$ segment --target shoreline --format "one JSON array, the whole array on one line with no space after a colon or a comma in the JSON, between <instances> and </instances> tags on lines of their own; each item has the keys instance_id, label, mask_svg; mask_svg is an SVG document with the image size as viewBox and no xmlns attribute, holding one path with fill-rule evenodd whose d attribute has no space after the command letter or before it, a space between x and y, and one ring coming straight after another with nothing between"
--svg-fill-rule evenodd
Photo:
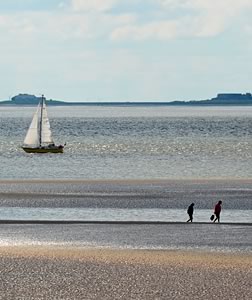
<instances>
[{"instance_id":1,"label":"shoreline","mask_svg":"<svg viewBox=\"0 0 252 300\"><path fill-rule=\"evenodd\" d=\"M131 179L127 178L123 179L84 179L86 178L81 179L73 178L69 179L65 178L60 179L58 178L48 179L50 178L40 179L35 178L33 179L0 179L0 184L11 184L18 183L16 184L27 183L42 183L51 184L49 183L55 184L59 183L59 184L63 183L82 184L137 184L151 184L149 183L157 184L161 184L181 182L190 183L204 183L227 182L231 182L252 183L252 177L247 178L223 177L211 177L209 178L156 178L150 179L152 178L140 179L142 178L135 179Z\"/></svg>"},{"instance_id":2,"label":"shoreline","mask_svg":"<svg viewBox=\"0 0 252 300\"><path fill-rule=\"evenodd\" d=\"M21 224L32 224L37 225L35 224L41 225L45 224L52 225L70 225L87 224L110 225L185 225L189 226L196 225L208 225L213 224L213 226L219 226L223 225L228 226L252 226L252 222L219 222L221 223L214 222L216 223L210 222L191 222L187 223L186 221L182 222L178 221L126 221L110 221L88 220L1 220L0 218L0 224L8 224L12 225Z\"/></svg>"}]
</instances>

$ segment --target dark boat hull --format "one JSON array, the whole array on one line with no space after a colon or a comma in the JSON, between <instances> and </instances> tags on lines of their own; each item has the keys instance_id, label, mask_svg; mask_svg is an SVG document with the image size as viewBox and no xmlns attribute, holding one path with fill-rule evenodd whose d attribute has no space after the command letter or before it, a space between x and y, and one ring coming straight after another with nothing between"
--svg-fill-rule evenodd
<instances>
[{"instance_id":1,"label":"dark boat hull","mask_svg":"<svg viewBox=\"0 0 252 300\"><path fill-rule=\"evenodd\" d=\"M64 147L62 146L57 146L55 147L38 147L34 148L28 147L22 147L23 150L28 153L63 153L63 151Z\"/></svg>"}]
</instances>

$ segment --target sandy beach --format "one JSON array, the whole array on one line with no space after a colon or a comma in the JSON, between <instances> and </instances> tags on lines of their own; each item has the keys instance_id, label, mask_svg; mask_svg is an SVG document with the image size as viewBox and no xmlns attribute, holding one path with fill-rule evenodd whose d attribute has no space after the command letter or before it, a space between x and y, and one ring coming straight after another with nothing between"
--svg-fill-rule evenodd
<instances>
[{"instance_id":1,"label":"sandy beach","mask_svg":"<svg viewBox=\"0 0 252 300\"><path fill-rule=\"evenodd\" d=\"M182 209L187 219L185 208L193 200L197 205L197 210L204 209L211 211L215 199L224 199L224 209L251 211L251 179L247 180L205 180L111 181L26 181L0 181L1 194L2 219L0 229L0 300L19 299L76 299L99 300L122 299L129 300L138 299L149 300L156 299L197 300L220 299L224 300L251 299L252 284L251 223L241 224L226 223L214 224L197 222L190 224L179 222L169 222L169 218L163 224L137 223L103 222L89 223L85 221L77 222L34 220L33 215L29 214L29 222L17 214L17 208L21 208L29 213L33 208L44 209L77 209L94 209L93 213L105 209L123 210L136 208L140 211L146 209ZM3 216L7 208L11 209L13 220Z\"/></svg>"},{"instance_id":2,"label":"sandy beach","mask_svg":"<svg viewBox=\"0 0 252 300\"><path fill-rule=\"evenodd\" d=\"M252 289L252 254L209 253L196 251L192 252L186 251L132 250L90 249L74 247L36 246L24 246L8 247L0 247L1 270L0 275L0 299L140 299L251 299Z\"/></svg>"}]
</instances>

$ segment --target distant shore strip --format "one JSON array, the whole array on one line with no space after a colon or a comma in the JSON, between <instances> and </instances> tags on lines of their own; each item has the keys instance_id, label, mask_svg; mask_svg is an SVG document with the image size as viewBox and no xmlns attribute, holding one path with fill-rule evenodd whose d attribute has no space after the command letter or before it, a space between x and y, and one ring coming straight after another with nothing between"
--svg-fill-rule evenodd
<instances>
[{"instance_id":1,"label":"distant shore strip","mask_svg":"<svg viewBox=\"0 0 252 300\"><path fill-rule=\"evenodd\" d=\"M68 225L81 224L114 225L185 225L189 226L196 225L205 225L218 226L222 225L235 226L252 226L252 223L247 222L223 222L219 223L205 222L194 222L190 223L182 222L160 221L115 221L103 220L105 221L99 220L0 220L0 224L14 224L12 225L19 224L36 224L41 225L45 224L54 225Z\"/></svg>"}]
</instances>

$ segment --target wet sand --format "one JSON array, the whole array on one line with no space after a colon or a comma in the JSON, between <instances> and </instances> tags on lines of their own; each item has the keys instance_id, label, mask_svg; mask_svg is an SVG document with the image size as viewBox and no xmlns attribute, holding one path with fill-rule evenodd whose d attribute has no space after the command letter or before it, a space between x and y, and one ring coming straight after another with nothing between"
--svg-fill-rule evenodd
<instances>
[{"instance_id":1,"label":"wet sand","mask_svg":"<svg viewBox=\"0 0 252 300\"><path fill-rule=\"evenodd\" d=\"M195 252L170 251L93 249L46 246L16 246L14 247L0 247L1 270L0 275L0 299L126 299L229 299L251 299L252 289L252 254L209 253L194 251Z\"/></svg>"},{"instance_id":2,"label":"wet sand","mask_svg":"<svg viewBox=\"0 0 252 300\"><path fill-rule=\"evenodd\" d=\"M212 211L214 205L218 199L222 199L223 203L223 209L237 209L252 210L252 204L251 200L252 194L251 186L252 179L227 179L185 179L171 180L167 179L153 180L69 180L0 180L0 207L33 207L52 208L56 207L83 208L134 208L185 209L193 201L196 205L196 209L209 209Z\"/></svg>"}]
</instances>

